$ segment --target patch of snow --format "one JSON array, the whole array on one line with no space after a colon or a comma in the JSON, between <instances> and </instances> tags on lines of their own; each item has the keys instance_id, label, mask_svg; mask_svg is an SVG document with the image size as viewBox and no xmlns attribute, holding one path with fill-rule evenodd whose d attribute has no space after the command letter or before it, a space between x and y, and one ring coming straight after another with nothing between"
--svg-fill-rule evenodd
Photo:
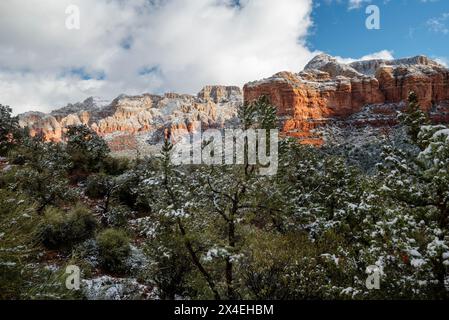
<instances>
[{"instance_id":1,"label":"patch of snow","mask_svg":"<svg viewBox=\"0 0 449 320\"><path fill-rule=\"evenodd\" d=\"M230 256L229 252L224 248L213 248L209 250L203 258L204 261L211 261L216 258L226 258Z\"/></svg>"},{"instance_id":2,"label":"patch of snow","mask_svg":"<svg viewBox=\"0 0 449 320\"><path fill-rule=\"evenodd\" d=\"M338 266L339 265L339 261L340 259L334 255L328 254L322 254L321 257L323 257L332 261Z\"/></svg>"},{"instance_id":3,"label":"patch of snow","mask_svg":"<svg viewBox=\"0 0 449 320\"><path fill-rule=\"evenodd\" d=\"M130 220L129 223L133 229L139 233L139 235L144 236L148 238L152 238L155 237L158 225L158 223L153 221L150 217L142 217L144 218L133 219L135 220Z\"/></svg>"},{"instance_id":4,"label":"patch of snow","mask_svg":"<svg viewBox=\"0 0 449 320\"><path fill-rule=\"evenodd\" d=\"M140 272L145 266L149 264L148 258L145 255L143 251L135 246L131 245L130 247L131 251L129 256L125 262L127 266L131 273L136 274Z\"/></svg>"},{"instance_id":5,"label":"patch of snow","mask_svg":"<svg viewBox=\"0 0 449 320\"><path fill-rule=\"evenodd\" d=\"M442 137L446 137L446 140L449 141L449 129L442 129L444 130L440 130L436 132L433 136L434 139L437 139Z\"/></svg>"},{"instance_id":6,"label":"patch of snow","mask_svg":"<svg viewBox=\"0 0 449 320\"><path fill-rule=\"evenodd\" d=\"M88 300L124 300L147 299L158 299L154 289L139 283L136 279L130 278L116 278L108 276L102 276L97 278L85 280L82 280L81 290Z\"/></svg>"},{"instance_id":7,"label":"patch of snow","mask_svg":"<svg viewBox=\"0 0 449 320\"><path fill-rule=\"evenodd\" d=\"M419 259L411 259L411 260L410 264L414 267L417 268L419 268L426 264L426 261L422 259L418 258Z\"/></svg>"},{"instance_id":8,"label":"patch of snow","mask_svg":"<svg viewBox=\"0 0 449 320\"><path fill-rule=\"evenodd\" d=\"M16 266L16 263L14 262L0 262L0 266L12 267Z\"/></svg>"},{"instance_id":9,"label":"patch of snow","mask_svg":"<svg viewBox=\"0 0 449 320\"><path fill-rule=\"evenodd\" d=\"M415 249L411 249L413 250L409 250L409 254L414 257L422 257L422 255Z\"/></svg>"}]
</instances>

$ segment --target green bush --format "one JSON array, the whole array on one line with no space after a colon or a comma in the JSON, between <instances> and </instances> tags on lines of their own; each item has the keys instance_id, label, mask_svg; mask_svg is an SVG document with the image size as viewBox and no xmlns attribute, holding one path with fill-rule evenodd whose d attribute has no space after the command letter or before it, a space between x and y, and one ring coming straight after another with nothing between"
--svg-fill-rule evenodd
<instances>
[{"instance_id":1,"label":"green bush","mask_svg":"<svg viewBox=\"0 0 449 320\"><path fill-rule=\"evenodd\" d=\"M15 182L15 171L17 171L13 168L11 168L11 170L5 172L0 170L0 189L5 189L9 186Z\"/></svg>"},{"instance_id":2,"label":"green bush","mask_svg":"<svg viewBox=\"0 0 449 320\"><path fill-rule=\"evenodd\" d=\"M62 144L50 143L46 143L36 138L24 139L22 146L16 150L18 154L22 155L25 162L24 166L17 166L14 187L15 190L20 190L38 202L38 213L43 212L46 207L51 205L56 206L70 202L77 198L76 191L68 187L67 171L71 164ZM11 157L16 157L12 152Z\"/></svg>"},{"instance_id":3,"label":"green bush","mask_svg":"<svg viewBox=\"0 0 449 320\"><path fill-rule=\"evenodd\" d=\"M13 116L12 115L12 110L9 106L5 106L0 104L0 155L6 155L10 149L14 146L14 141L16 137L19 126L18 125L18 118Z\"/></svg>"},{"instance_id":4,"label":"green bush","mask_svg":"<svg viewBox=\"0 0 449 320\"><path fill-rule=\"evenodd\" d=\"M115 206L110 209L106 214L106 220L108 225L114 227L123 227L127 225L128 219L132 218L132 213L128 207L124 206Z\"/></svg>"},{"instance_id":5,"label":"green bush","mask_svg":"<svg viewBox=\"0 0 449 320\"><path fill-rule=\"evenodd\" d=\"M135 211L138 211L142 213L146 213L151 212L152 209L150 204L151 200L148 193L146 191L146 186L142 182L142 177L144 174L140 171L132 170L117 178L117 187L115 191L115 196L119 202L131 208Z\"/></svg>"},{"instance_id":6,"label":"green bush","mask_svg":"<svg viewBox=\"0 0 449 320\"><path fill-rule=\"evenodd\" d=\"M52 207L47 208L44 215L43 220L38 229L38 238L47 248L61 248L70 247L77 243L92 237L95 231L97 224L95 219L89 210L81 206L77 206L68 213L64 213L62 210Z\"/></svg>"},{"instance_id":7,"label":"green bush","mask_svg":"<svg viewBox=\"0 0 449 320\"><path fill-rule=\"evenodd\" d=\"M117 199L122 203L134 209L137 209L138 201L137 202L138 197L137 188L140 182L139 177L133 172L131 172L119 177L119 182L118 187L116 193Z\"/></svg>"},{"instance_id":8,"label":"green bush","mask_svg":"<svg viewBox=\"0 0 449 320\"><path fill-rule=\"evenodd\" d=\"M26 163L26 156L17 152L10 152L9 156L13 165L25 165Z\"/></svg>"},{"instance_id":9,"label":"green bush","mask_svg":"<svg viewBox=\"0 0 449 320\"><path fill-rule=\"evenodd\" d=\"M20 299L29 288L29 283L36 278L34 274L30 274L27 264L29 257L38 254L36 247L30 245L32 242L30 237L41 217L36 214L32 205L32 201L23 196L8 190L0 189L0 300Z\"/></svg>"},{"instance_id":10,"label":"green bush","mask_svg":"<svg viewBox=\"0 0 449 320\"><path fill-rule=\"evenodd\" d=\"M76 200L76 192L72 189L68 187L68 182L62 171L52 170L39 171L29 167L25 167L15 172L15 186L24 193L36 201L38 205L38 211L39 213L43 212L46 207L53 205L59 205L62 203L66 204L67 203Z\"/></svg>"},{"instance_id":11,"label":"green bush","mask_svg":"<svg viewBox=\"0 0 449 320\"><path fill-rule=\"evenodd\" d=\"M103 169L105 173L115 176L120 175L124 173L128 170L130 169L130 160L126 158L116 158L109 156L104 159L103 165Z\"/></svg>"},{"instance_id":12,"label":"green bush","mask_svg":"<svg viewBox=\"0 0 449 320\"><path fill-rule=\"evenodd\" d=\"M86 190L85 192L87 196L93 199L99 199L104 197L107 193L108 182L108 178L106 175L102 174L96 174L89 176L87 179L86 186Z\"/></svg>"},{"instance_id":13,"label":"green bush","mask_svg":"<svg viewBox=\"0 0 449 320\"><path fill-rule=\"evenodd\" d=\"M104 270L107 271L117 273L124 273L126 270L126 265L125 260L129 257L130 253L130 241L128 237L125 232L120 230L114 229L106 229L97 236L97 241L99 253L99 257L100 263Z\"/></svg>"},{"instance_id":14,"label":"green bush","mask_svg":"<svg viewBox=\"0 0 449 320\"><path fill-rule=\"evenodd\" d=\"M71 159L72 165L72 171L97 172L101 169L103 162L111 151L105 141L94 131L84 125L77 125L75 126L69 126L65 137L67 141L66 149Z\"/></svg>"}]
</instances>

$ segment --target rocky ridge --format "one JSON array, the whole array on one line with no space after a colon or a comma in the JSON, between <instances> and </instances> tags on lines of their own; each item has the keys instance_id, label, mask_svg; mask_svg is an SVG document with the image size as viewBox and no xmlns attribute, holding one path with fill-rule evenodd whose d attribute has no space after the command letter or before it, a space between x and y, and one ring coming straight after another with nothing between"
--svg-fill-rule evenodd
<instances>
[{"instance_id":1,"label":"rocky ridge","mask_svg":"<svg viewBox=\"0 0 449 320\"><path fill-rule=\"evenodd\" d=\"M418 94L422 108L429 113L435 122L449 122L449 69L424 56L394 60L379 60L359 61L348 64L341 63L329 55L321 54L308 63L302 72L297 73L285 72L280 72L269 78L249 83L244 88L244 100L248 102L256 99L262 95L266 95L277 108L282 130L285 134L300 139L302 143L320 145L323 141L314 129L326 124L336 122L342 122L346 124L367 125L390 125L394 124L396 113L402 109L410 91L414 91Z\"/></svg>"},{"instance_id":2,"label":"rocky ridge","mask_svg":"<svg viewBox=\"0 0 449 320\"><path fill-rule=\"evenodd\" d=\"M48 141L61 141L68 126L85 124L105 138L113 151L136 150L146 146L148 138L154 144L159 144L167 133L174 138L180 130L194 130L193 123L201 123L202 128L222 128L234 120L237 114L237 108L242 102L242 93L240 87L208 86L200 91L197 96L184 94L168 93L161 95L145 94L137 96L120 95L109 104L96 98L89 98L80 103L72 104L47 114L36 112L29 112L19 115L19 122L22 127L28 127L32 136L40 134Z\"/></svg>"},{"instance_id":3,"label":"rocky ridge","mask_svg":"<svg viewBox=\"0 0 449 320\"><path fill-rule=\"evenodd\" d=\"M248 83L242 89L232 86L206 86L196 95L169 93L163 95L145 94L134 96L121 95L109 103L98 98L89 98L80 103L72 104L47 114L36 112L28 112L19 116L21 127L29 127L31 135L42 134L47 141L61 141L67 127L71 125L83 124L88 126L104 137L114 152L133 150L137 151L150 152L163 141L164 136L170 135L174 140L180 132L196 130L194 124L200 122L203 129L228 127L236 122L237 108L244 102L250 102L265 94L277 108L280 127L283 134L299 139L301 143L319 145L324 142L318 129L327 124L338 124L346 126L357 126L386 127L396 125L396 114L406 106L405 102L410 91L415 91L418 95L422 107L430 116L433 121L439 123L449 123L449 69L424 56L393 60L378 60L361 61L345 64L326 54L320 54L310 61L300 73L280 72L269 78Z\"/></svg>"}]
</instances>

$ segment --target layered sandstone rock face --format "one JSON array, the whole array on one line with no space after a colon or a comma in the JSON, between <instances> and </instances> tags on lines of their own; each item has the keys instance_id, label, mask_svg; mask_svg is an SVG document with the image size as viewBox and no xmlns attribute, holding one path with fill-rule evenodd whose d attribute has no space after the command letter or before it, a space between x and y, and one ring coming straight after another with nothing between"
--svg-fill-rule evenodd
<instances>
[{"instance_id":1,"label":"layered sandstone rock face","mask_svg":"<svg viewBox=\"0 0 449 320\"><path fill-rule=\"evenodd\" d=\"M229 101L240 101L242 93L241 89L236 86L205 86L198 94L198 99L204 102L209 101L216 103L225 103Z\"/></svg>"},{"instance_id":2,"label":"layered sandstone rock face","mask_svg":"<svg viewBox=\"0 0 449 320\"><path fill-rule=\"evenodd\" d=\"M244 99L239 87L209 86L204 88L197 96L168 93L162 96L157 95L145 94L138 96L129 96L121 95L109 103L94 98L90 98L81 103L72 104L48 114L36 112L28 112L19 116L20 126L30 128L30 134L34 136L40 134L48 141L61 141L68 126L82 124L87 125L105 138L113 151L121 151L127 149L135 149L149 140L154 144L160 143L166 134L175 139L181 132L197 130L200 125L203 129L212 128L222 128L234 121L237 115L237 109ZM196 127L192 124L196 123Z\"/></svg>"},{"instance_id":3,"label":"layered sandstone rock face","mask_svg":"<svg viewBox=\"0 0 449 320\"><path fill-rule=\"evenodd\" d=\"M422 108L430 113L431 117L436 121L445 122L449 120L449 110L447 102L449 98L449 70L443 66L423 56L406 59L388 61L384 60L361 61L348 64L339 63L335 58L323 54L316 57L299 73L282 72L264 80L248 83L244 88L244 100L248 102L252 101L263 95L267 96L278 109L278 115L280 119L282 131L287 135L299 138L302 143L319 145L323 142L320 136L314 133L314 129L326 123L337 121L350 122L356 119L355 124L360 125L391 125L395 118L397 111L404 107L404 102L407 98L410 91L414 91L418 94Z\"/></svg>"},{"instance_id":4,"label":"layered sandstone rock face","mask_svg":"<svg viewBox=\"0 0 449 320\"><path fill-rule=\"evenodd\" d=\"M316 57L299 73L281 72L267 79L246 84L244 88L244 100L250 102L263 95L268 96L273 104L277 107L281 131L286 135L298 138L303 143L319 145L323 142L318 128L330 123L338 123L348 126L371 126L378 127L395 125L398 111L403 109L410 90L418 94L422 108L426 111L435 122L449 123L449 69L423 56L390 61L382 60L359 61L348 64L339 63L336 59L324 54ZM110 103L97 98L90 98L81 103L73 104L47 114L36 112L29 112L19 116L21 126L29 128L32 135L42 134L47 141L61 141L69 125L85 124L104 137L114 151L145 149L149 146L160 144L167 135L175 141L186 132L214 128L223 128L237 124L237 107L243 103L242 93L239 87L222 86L206 86L196 96L172 93L161 95L144 94L137 96L119 96Z\"/></svg>"}]
</instances>

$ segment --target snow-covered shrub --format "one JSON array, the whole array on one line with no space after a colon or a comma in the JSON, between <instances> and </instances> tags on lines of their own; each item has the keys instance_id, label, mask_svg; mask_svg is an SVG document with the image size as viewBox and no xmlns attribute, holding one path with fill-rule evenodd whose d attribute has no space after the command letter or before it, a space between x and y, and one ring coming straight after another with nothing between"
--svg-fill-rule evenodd
<instances>
[{"instance_id":1,"label":"snow-covered shrub","mask_svg":"<svg viewBox=\"0 0 449 320\"><path fill-rule=\"evenodd\" d=\"M72 164L73 164L72 169L74 171L80 170L86 172L98 172L101 168L104 161L109 154L110 150L105 141L95 132L86 126L84 125L77 125L75 126L69 126L65 137L67 140L67 151L71 158Z\"/></svg>"},{"instance_id":2,"label":"snow-covered shrub","mask_svg":"<svg viewBox=\"0 0 449 320\"><path fill-rule=\"evenodd\" d=\"M133 215L132 211L127 207L122 205L118 205L111 208L105 215L106 222L108 226L115 227L125 227L127 224L129 219L131 219Z\"/></svg>"}]
</instances>

